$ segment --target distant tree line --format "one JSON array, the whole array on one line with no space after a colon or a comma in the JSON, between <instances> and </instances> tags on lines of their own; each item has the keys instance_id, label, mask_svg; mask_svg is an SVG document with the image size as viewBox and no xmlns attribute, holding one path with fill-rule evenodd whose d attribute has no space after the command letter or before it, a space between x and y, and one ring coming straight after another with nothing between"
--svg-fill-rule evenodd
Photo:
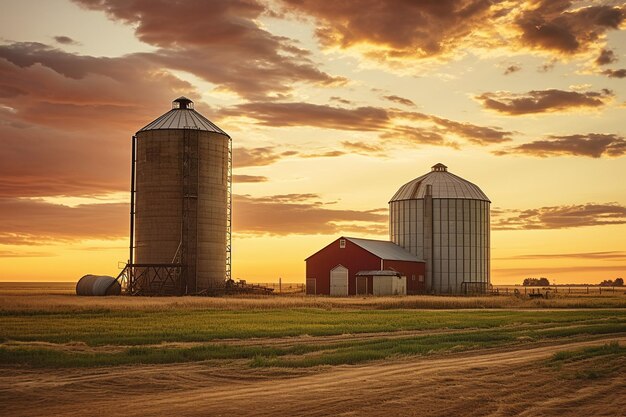
<instances>
[{"instance_id":1,"label":"distant tree line","mask_svg":"<svg viewBox=\"0 0 626 417\"><path fill-rule=\"evenodd\" d=\"M540 277L542 278L528 278L524 279L523 284L525 286L549 286L550 284L549 280L544 277Z\"/></svg>"},{"instance_id":2,"label":"distant tree line","mask_svg":"<svg viewBox=\"0 0 626 417\"><path fill-rule=\"evenodd\" d=\"M621 278L617 278L614 280L605 280L600 283L600 286L624 286L624 280Z\"/></svg>"}]
</instances>

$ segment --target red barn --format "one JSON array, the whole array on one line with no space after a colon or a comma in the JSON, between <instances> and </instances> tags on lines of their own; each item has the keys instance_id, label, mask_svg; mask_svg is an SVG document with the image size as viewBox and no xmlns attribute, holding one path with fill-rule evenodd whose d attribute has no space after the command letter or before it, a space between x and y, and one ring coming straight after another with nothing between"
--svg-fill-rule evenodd
<instances>
[{"instance_id":1,"label":"red barn","mask_svg":"<svg viewBox=\"0 0 626 417\"><path fill-rule=\"evenodd\" d=\"M341 237L306 259L306 288L307 294L348 295L373 294L374 279L388 279L406 277L406 294L413 294L425 292L425 263L401 247L389 241L385 241L345 237Z\"/></svg>"}]
</instances>

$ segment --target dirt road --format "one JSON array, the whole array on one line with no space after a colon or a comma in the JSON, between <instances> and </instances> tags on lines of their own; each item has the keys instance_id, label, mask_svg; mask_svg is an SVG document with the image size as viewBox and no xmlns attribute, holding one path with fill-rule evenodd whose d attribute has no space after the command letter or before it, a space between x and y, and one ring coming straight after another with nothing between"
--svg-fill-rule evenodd
<instances>
[{"instance_id":1,"label":"dirt road","mask_svg":"<svg viewBox=\"0 0 626 417\"><path fill-rule=\"evenodd\" d=\"M54 415L82 416L93 415L122 416L221 416L246 415L269 416L367 415L382 416L408 415L423 416L536 416L593 415L620 416L626 408L626 396L614 394L625 391L626 377L623 373L596 381L569 379L560 380L555 371L538 362L561 350L598 345L614 340L626 344L626 337L608 337L603 339L569 342L516 350L492 350L425 358L401 359L358 366L343 366L313 370L248 369L237 364L214 366L199 363L89 369L49 370L3 369L0 376L0 404L4 405L2 414L15 416Z\"/></svg>"}]
</instances>

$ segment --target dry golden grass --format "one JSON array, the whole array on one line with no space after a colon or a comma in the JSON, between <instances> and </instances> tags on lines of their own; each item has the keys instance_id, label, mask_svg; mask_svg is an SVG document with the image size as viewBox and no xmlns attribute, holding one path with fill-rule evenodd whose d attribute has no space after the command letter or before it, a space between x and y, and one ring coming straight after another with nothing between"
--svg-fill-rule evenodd
<instances>
[{"instance_id":1,"label":"dry golden grass","mask_svg":"<svg viewBox=\"0 0 626 417\"><path fill-rule=\"evenodd\" d=\"M569 297L565 295L558 295L553 298L535 300L524 297L508 296L453 297L435 296L375 297L350 297L344 298L316 297L297 295L281 296L213 297L130 297L125 296L109 297L79 297L74 295L24 294L0 294L0 311L35 311L58 312L93 310L128 310L157 311L174 309L195 310L213 309L222 310L253 310L307 308L334 309L519 309L564 308L626 308L626 296L583 296Z\"/></svg>"}]
</instances>

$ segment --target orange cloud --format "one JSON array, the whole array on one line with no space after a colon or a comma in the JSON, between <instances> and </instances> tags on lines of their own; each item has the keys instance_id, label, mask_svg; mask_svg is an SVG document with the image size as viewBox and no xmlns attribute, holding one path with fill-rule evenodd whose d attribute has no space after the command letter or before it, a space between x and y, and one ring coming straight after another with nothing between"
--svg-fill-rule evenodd
<instances>
[{"instance_id":1,"label":"orange cloud","mask_svg":"<svg viewBox=\"0 0 626 417\"><path fill-rule=\"evenodd\" d=\"M306 82L318 85L332 85L346 82L343 78L332 76L320 70L311 59L307 50L300 48L296 42L286 37L273 35L259 25L258 19L268 12L263 2L252 0L183 1L175 4L162 0L149 1L137 0L73 0L78 4L91 10L103 11L111 19L135 26L135 34L142 41L159 48L156 52L137 54L143 58L166 68L190 72L214 84L248 98L272 95L284 95L291 91L293 83Z\"/></svg>"},{"instance_id":2,"label":"orange cloud","mask_svg":"<svg viewBox=\"0 0 626 417\"><path fill-rule=\"evenodd\" d=\"M453 50L478 26L484 25L484 22L494 15L494 8L492 2L484 0L444 0L424 2L398 2L371 0L351 1L281 0L287 10L313 17L317 23L316 35L324 46L338 46L344 49L360 45L377 46L383 59L403 57L425 57L439 55Z\"/></svg>"},{"instance_id":3,"label":"orange cloud","mask_svg":"<svg viewBox=\"0 0 626 417\"><path fill-rule=\"evenodd\" d=\"M625 14L623 5L599 4L593 1L574 2L569 0L530 0L515 2L480 0L447 0L420 2L361 0L347 0L339 2L324 2L313 0L280 0L284 7L285 12L313 18L316 23L316 34L322 46L346 49L360 47L365 57L385 62L396 62L406 59L441 57L452 57L469 48L504 48L515 51L536 50L560 56L570 56L590 51L603 41L607 31L618 29L623 22Z\"/></svg>"},{"instance_id":4,"label":"orange cloud","mask_svg":"<svg viewBox=\"0 0 626 417\"><path fill-rule=\"evenodd\" d=\"M54 204L39 200L8 198L0 198L0 244L11 245L33 245L63 241L71 241L87 239L113 239L128 236L128 224L129 208L127 204L116 204L112 203L98 204L85 204L73 207L58 204Z\"/></svg>"},{"instance_id":5,"label":"orange cloud","mask_svg":"<svg viewBox=\"0 0 626 417\"><path fill-rule=\"evenodd\" d=\"M38 43L13 43L0 46L0 136L4 139L0 151L0 196L92 195L128 190L130 155L130 135L148 122L164 112L172 98L182 94L196 96L195 90L191 85L156 67L141 57L131 55L117 58L98 58L69 53Z\"/></svg>"},{"instance_id":6,"label":"orange cloud","mask_svg":"<svg viewBox=\"0 0 626 417\"><path fill-rule=\"evenodd\" d=\"M534 0L528 2L530 7L526 8L516 19L515 24L521 31L521 38L522 44L533 48L569 55L585 51L596 45L597 41L609 30L618 28L625 18L623 6L601 5L593 5L573 8L573 2L569 0Z\"/></svg>"}]
</instances>

